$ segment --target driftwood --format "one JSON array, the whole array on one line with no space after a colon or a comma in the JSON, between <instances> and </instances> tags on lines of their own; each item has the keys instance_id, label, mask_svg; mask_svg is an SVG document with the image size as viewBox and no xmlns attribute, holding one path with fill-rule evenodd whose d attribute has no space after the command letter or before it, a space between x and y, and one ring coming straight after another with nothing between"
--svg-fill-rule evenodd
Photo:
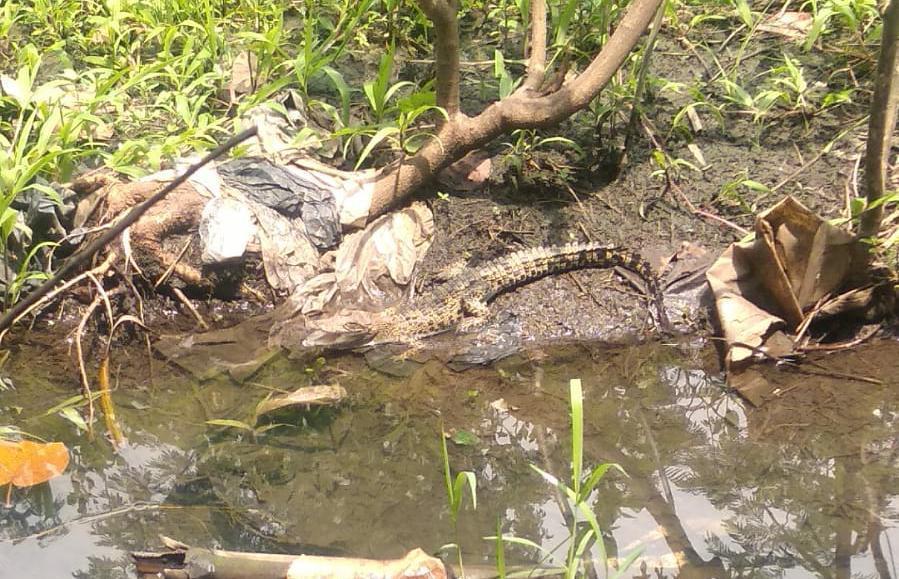
<instances>
[{"instance_id":1,"label":"driftwood","mask_svg":"<svg viewBox=\"0 0 899 579\"><path fill-rule=\"evenodd\" d=\"M162 537L164 544L170 550L163 552L132 552L138 576L142 579L156 578L179 579L238 579L243 578L266 579L297 579L327 577L343 579L361 578L378 579L445 579L448 575L442 561L425 553L420 549L414 549L400 559L382 560L296 555L265 554L214 550L190 547L168 538Z\"/></svg>"}]
</instances>

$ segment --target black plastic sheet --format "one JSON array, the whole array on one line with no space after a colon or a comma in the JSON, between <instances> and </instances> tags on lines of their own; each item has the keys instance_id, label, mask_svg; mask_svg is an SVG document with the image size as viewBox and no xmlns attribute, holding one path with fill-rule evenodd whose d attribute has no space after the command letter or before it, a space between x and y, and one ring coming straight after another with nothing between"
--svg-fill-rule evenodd
<instances>
[{"instance_id":1,"label":"black plastic sheet","mask_svg":"<svg viewBox=\"0 0 899 579\"><path fill-rule=\"evenodd\" d=\"M227 185L236 189L252 200L275 210L289 218L302 218L307 234L317 248L325 250L335 247L340 239L340 224L338 211L334 195L329 189L314 181L303 179L301 175L279 166L259 157L248 157L230 161L219 166L218 170L222 179Z\"/></svg>"}]
</instances>

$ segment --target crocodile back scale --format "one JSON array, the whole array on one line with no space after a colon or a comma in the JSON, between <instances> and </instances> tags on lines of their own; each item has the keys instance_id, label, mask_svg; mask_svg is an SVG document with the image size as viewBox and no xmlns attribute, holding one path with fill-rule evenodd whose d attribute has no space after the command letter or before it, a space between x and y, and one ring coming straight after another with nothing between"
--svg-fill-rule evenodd
<instances>
[{"instance_id":1,"label":"crocodile back scale","mask_svg":"<svg viewBox=\"0 0 899 579\"><path fill-rule=\"evenodd\" d=\"M415 299L385 309L374 319L372 344L409 341L447 330L467 317L482 318L487 314L486 304L498 294L550 275L579 269L621 267L637 274L645 281L649 296L655 307L659 327L664 331L669 331L670 325L664 306L662 290L659 279L651 267L639 254L619 248L595 243L572 243L559 246L545 246L516 251L478 266L465 269L458 275Z\"/></svg>"}]
</instances>

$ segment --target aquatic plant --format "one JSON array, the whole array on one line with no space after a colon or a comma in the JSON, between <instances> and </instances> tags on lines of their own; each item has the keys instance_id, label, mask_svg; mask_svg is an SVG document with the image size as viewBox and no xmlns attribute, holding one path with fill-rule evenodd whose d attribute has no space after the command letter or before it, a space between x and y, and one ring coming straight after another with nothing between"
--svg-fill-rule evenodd
<instances>
[{"instance_id":1,"label":"aquatic plant","mask_svg":"<svg viewBox=\"0 0 899 579\"><path fill-rule=\"evenodd\" d=\"M614 573L609 574L609 562L600 525L591 505L591 499L599 483L610 469L626 474L619 465L612 463L601 463L592 468L588 473L584 473L583 452L584 445L583 392L581 379L573 379L569 382L571 425L571 446L570 479L565 481L535 465L530 465L544 480L557 489L567 501L568 511L567 519L569 535L563 573L566 579L582 576L591 576L589 569L596 560L603 566L604 576L616 578L623 575L643 550L638 548L618 562ZM499 534L485 539L496 542L497 563L501 576L505 573L505 567L502 543L516 544L534 549L542 553L545 559L552 557L553 553L533 541L515 536ZM590 552L595 547L596 557L590 557Z\"/></svg>"}]
</instances>

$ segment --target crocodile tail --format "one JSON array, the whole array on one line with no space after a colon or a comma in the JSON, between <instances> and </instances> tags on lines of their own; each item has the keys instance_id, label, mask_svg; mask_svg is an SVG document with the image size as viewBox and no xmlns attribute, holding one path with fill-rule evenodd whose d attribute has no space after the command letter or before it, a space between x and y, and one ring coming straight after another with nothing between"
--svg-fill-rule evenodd
<instances>
[{"instance_id":1,"label":"crocodile tail","mask_svg":"<svg viewBox=\"0 0 899 579\"><path fill-rule=\"evenodd\" d=\"M487 263L478 270L480 280L488 286L491 296L546 276L579 269L620 267L634 272L643 279L656 310L658 325L663 332L671 332L671 326L665 308L662 288L659 278L647 261L638 253L618 247L595 243L570 243L562 246L544 246L517 251Z\"/></svg>"}]
</instances>

